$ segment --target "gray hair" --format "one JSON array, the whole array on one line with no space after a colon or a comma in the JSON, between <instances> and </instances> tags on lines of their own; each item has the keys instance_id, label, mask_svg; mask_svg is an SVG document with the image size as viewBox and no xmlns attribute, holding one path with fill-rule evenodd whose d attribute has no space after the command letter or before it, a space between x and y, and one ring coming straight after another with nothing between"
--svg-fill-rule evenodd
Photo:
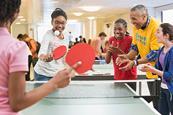
<instances>
[{"instance_id":1,"label":"gray hair","mask_svg":"<svg viewBox=\"0 0 173 115\"><path fill-rule=\"evenodd\" d=\"M137 5L133 7L133 9L132 7L130 11L132 12L133 11L137 11L137 10L141 12L143 16L144 15L148 16L148 12L147 8L143 5Z\"/></svg>"}]
</instances>

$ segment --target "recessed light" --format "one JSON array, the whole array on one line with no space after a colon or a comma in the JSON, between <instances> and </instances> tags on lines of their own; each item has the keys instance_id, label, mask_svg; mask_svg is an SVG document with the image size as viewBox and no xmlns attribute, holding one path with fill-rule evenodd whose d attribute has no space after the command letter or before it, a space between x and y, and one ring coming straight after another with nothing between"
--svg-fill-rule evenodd
<instances>
[{"instance_id":1,"label":"recessed light","mask_svg":"<svg viewBox=\"0 0 173 115\"><path fill-rule=\"evenodd\" d=\"M86 17L90 20L96 19L95 18L95 17Z\"/></svg>"},{"instance_id":2,"label":"recessed light","mask_svg":"<svg viewBox=\"0 0 173 115\"><path fill-rule=\"evenodd\" d=\"M73 14L76 16L80 16L84 14L80 12L74 12Z\"/></svg>"},{"instance_id":3,"label":"recessed light","mask_svg":"<svg viewBox=\"0 0 173 115\"><path fill-rule=\"evenodd\" d=\"M19 22L14 23L18 25L22 23Z\"/></svg>"},{"instance_id":4,"label":"recessed light","mask_svg":"<svg viewBox=\"0 0 173 115\"><path fill-rule=\"evenodd\" d=\"M21 19L19 20L23 22L27 20L23 18L24 19Z\"/></svg>"},{"instance_id":5,"label":"recessed light","mask_svg":"<svg viewBox=\"0 0 173 115\"><path fill-rule=\"evenodd\" d=\"M20 19L24 18L24 16L20 16L22 15L18 16L18 19Z\"/></svg>"},{"instance_id":6,"label":"recessed light","mask_svg":"<svg viewBox=\"0 0 173 115\"><path fill-rule=\"evenodd\" d=\"M78 7L81 9L85 11L91 12L95 12L101 9L103 7L99 6L81 6L83 7Z\"/></svg>"}]
</instances>

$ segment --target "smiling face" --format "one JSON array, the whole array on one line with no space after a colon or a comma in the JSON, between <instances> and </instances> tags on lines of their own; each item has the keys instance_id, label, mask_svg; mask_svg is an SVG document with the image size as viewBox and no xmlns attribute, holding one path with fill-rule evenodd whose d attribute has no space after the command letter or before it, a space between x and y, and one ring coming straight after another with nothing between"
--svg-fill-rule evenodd
<instances>
[{"instance_id":1,"label":"smiling face","mask_svg":"<svg viewBox=\"0 0 173 115\"><path fill-rule=\"evenodd\" d=\"M147 15L143 14L138 10L134 10L136 11L131 11L130 14L130 19L132 24L138 29L139 29L146 23L147 19Z\"/></svg>"},{"instance_id":2,"label":"smiling face","mask_svg":"<svg viewBox=\"0 0 173 115\"><path fill-rule=\"evenodd\" d=\"M156 34L155 34L159 43L165 44L167 40L168 42L169 40L169 36L170 38L169 34L164 34L163 32L163 28L161 27L159 27L156 32Z\"/></svg>"},{"instance_id":3,"label":"smiling face","mask_svg":"<svg viewBox=\"0 0 173 115\"><path fill-rule=\"evenodd\" d=\"M162 29L163 28L159 27L156 32L156 34L155 34L159 43L162 43L163 41L164 36L162 30Z\"/></svg>"},{"instance_id":4,"label":"smiling face","mask_svg":"<svg viewBox=\"0 0 173 115\"><path fill-rule=\"evenodd\" d=\"M125 26L121 23L115 23L114 28L114 36L118 39L122 39L125 35L127 30Z\"/></svg>"},{"instance_id":5,"label":"smiling face","mask_svg":"<svg viewBox=\"0 0 173 115\"><path fill-rule=\"evenodd\" d=\"M66 21L65 17L61 16L58 16L54 18L53 17L52 22L53 30L56 31L57 30L61 33L65 28L67 20Z\"/></svg>"}]
</instances>

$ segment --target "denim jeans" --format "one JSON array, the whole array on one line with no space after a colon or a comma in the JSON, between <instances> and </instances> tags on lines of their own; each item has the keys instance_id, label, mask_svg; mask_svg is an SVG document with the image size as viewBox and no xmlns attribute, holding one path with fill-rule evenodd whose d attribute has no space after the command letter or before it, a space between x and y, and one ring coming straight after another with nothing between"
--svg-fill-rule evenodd
<instances>
[{"instance_id":1,"label":"denim jeans","mask_svg":"<svg viewBox=\"0 0 173 115\"><path fill-rule=\"evenodd\" d=\"M170 115L171 112L171 115L173 115L173 101L172 97L173 99L173 94L170 93L168 89L164 89L162 87L160 92L159 107L159 112L163 115Z\"/></svg>"},{"instance_id":2,"label":"denim jeans","mask_svg":"<svg viewBox=\"0 0 173 115\"><path fill-rule=\"evenodd\" d=\"M52 78L44 75L41 75L35 72L34 71L35 81L47 81L51 79Z\"/></svg>"}]
</instances>

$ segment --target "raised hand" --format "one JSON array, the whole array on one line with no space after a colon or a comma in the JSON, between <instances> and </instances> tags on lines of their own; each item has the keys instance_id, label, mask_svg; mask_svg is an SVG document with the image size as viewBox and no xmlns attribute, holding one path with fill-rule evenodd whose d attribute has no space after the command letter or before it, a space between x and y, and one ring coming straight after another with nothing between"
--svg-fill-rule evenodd
<instances>
[{"instance_id":1,"label":"raised hand","mask_svg":"<svg viewBox=\"0 0 173 115\"><path fill-rule=\"evenodd\" d=\"M110 46L108 50L108 53L109 51L112 55L115 54L124 54L124 53L120 48L112 46Z\"/></svg>"},{"instance_id":2,"label":"raised hand","mask_svg":"<svg viewBox=\"0 0 173 115\"><path fill-rule=\"evenodd\" d=\"M49 62L53 60L53 54L52 53L50 54L44 55L42 54L40 59L43 61L48 62Z\"/></svg>"},{"instance_id":3,"label":"raised hand","mask_svg":"<svg viewBox=\"0 0 173 115\"><path fill-rule=\"evenodd\" d=\"M122 62L122 65L124 63L128 63L124 66L119 68L121 70L126 71L132 69L132 68L134 65L134 61L128 59L124 59Z\"/></svg>"},{"instance_id":4,"label":"raised hand","mask_svg":"<svg viewBox=\"0 0 173 115\"><path fill-rule=\"evenodd\" d=\"M149 63L147 64L143 64L139 70L143 72L152 72L153 73L155 68Z\"/></svg>"},{"instance_id":5,"label":"raised hand","mask_svg":"<svg viewBox=\"0 0 173 115\"><path fill-rule=\"evenodd\" d=\"M118 55L118 57L116 59L116 65L117 65L121 66L122 64L127 62L127 60L129 60L126 54L120 54L122 55Z\"/></svg>"}]
</instances>

